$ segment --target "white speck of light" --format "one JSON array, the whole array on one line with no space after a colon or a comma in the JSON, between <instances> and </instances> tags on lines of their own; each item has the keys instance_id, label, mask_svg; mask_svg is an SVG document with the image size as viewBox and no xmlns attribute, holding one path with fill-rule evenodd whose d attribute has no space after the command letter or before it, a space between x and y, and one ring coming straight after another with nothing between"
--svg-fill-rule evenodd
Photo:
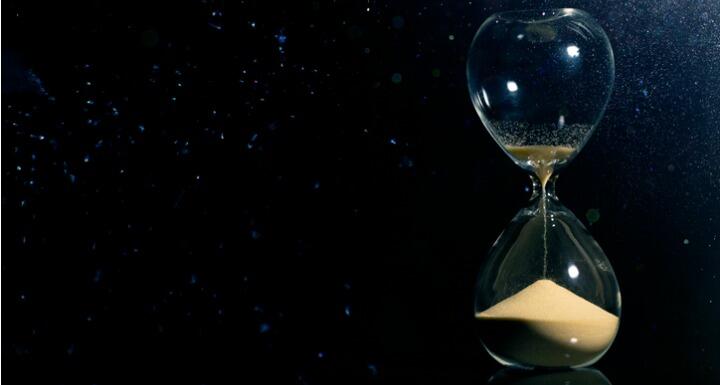
<instances>
[{"instance_id":1,"label":"white speck of light","mask_svg":"<svg viewBox=\"0 0 720 385\"><path fill-rule=\"evenodd\" d=\"M518 40L522 40L524 38L524 34L518 34L517 37Z\"/></svg>"},{"instance_id":2,"label":"white speck of light","mask_svg":"<svg viewBox=\"0 0 720 385\"><path fill-rule=\"evenodd\" d=\"M578 57L580 53L579 47L578 47L574 45L571 45L566 48L566 49L568 56L573 57Z\"/></svg>"},{"instance_id":3,"label":"white speck of light","mask_svg":"<svg viewBox=\"0 0 720 385\"><path fill-rule=\"evenodd\" d=\"M578 341L578 339L574 337L573 336L570 340L571 345L572 344L576 344Z\"/></svg>"},{"instance_id":4,"label":"white speck of light","mask_svg":"<svg viewBox=\"0 0 720 385\"><path fill-rule=\"evenodd\" d=\"M508 81L506 84L507 89L511 92L515 92L518 90L518 86L516 82L514 81Z\"/></svg>"},{"instance_id":5,"label":"white speck of light","mask_svg":"<svg viewBox=\"0 0 720 385\"><path fill-rule=\"evenodd\" d=\"M568 269L568 273L570 277L574 279L578 277L579 276L579 272L578 268L574 265L571 265Z\"/></svg>"},{"instance_id":6,"label":"white speck of light","mask_svg":"<svg viewBox=\"0 0 720 385\"><path fill-rule=\"evenodd\" d=\"M452 34L451 33L448 37L449 40L453 41L455 38L456 37Z\"/></svg>"}]
</instances>

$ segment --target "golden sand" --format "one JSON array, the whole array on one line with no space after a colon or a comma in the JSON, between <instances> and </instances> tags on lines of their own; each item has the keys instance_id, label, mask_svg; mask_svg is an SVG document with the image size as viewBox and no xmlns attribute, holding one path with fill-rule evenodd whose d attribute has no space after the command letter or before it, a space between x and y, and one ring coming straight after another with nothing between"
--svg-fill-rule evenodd
<instances>
[{"instance_id":1,"label":"golden sand","mask_svg":"<svg viewBox=\"0 0 720 385\"><path fill-rule=\"evenodd\" d=\"M575 151L575 148L568 146L524 145L520 146L512 145L504 146L508 152L521 162L529 164L534 170L543 186L544 186L551 175L556 164L565 160L571 157Z\"/></svg>"},{"instance_id":2,"label":"golden sand","mask_svg":"<svg viewBox=\"0 0 720 385\"><path fill-rule=\"evenodd\" d=\"M603 353L613 341L619 327L619 318L585 299L547 279L541 279L475 316L479 322L480 336L489 350L503 359L526 366L559 367L566 367L590 364Z\"/></svg>"}]
</instances>

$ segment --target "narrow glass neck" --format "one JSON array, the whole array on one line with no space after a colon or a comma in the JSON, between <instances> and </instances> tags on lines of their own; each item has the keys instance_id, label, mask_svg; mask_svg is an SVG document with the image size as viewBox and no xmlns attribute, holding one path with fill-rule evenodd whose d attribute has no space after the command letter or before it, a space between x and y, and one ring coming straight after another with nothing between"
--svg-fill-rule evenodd
<instances>
[{"instance_id":1,"label":"narrow glass neck","mask_svg":"<svg viewBox=\"0 0 720 385\"><path fill-rule=\"evenodd\" d=\"M543 187L541 182L537 175L531 172L530 177L532 183L533 189L531 200L533 200L543 195ZM555 192L555 184L558 178L558 174L552 174L546 182L545 187L545 193L546 197L557 199Z\"/></svg>"}]
</instances>

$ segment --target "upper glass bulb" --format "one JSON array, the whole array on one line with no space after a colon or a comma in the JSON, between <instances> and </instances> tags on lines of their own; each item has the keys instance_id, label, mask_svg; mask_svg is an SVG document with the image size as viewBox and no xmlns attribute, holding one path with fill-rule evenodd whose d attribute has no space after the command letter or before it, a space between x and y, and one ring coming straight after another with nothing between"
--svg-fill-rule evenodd
<instances>
[{"instance_id":1,"label":"upper glass bulb","mask_svg":"<svg viewBox=\"0 0 720 385\"><path fill-rule=\"evenodd\" d=\"M593 18L585 12L577 9L565 9L514 11L494 14L482 24L472 42L467 61L467 76L472 102L483 123L493 138L518 165L529 171L537 171L539 160L532 157L550 158L554 170L569 161L581 150L604 113L614 83L614 61L612 49L605 33Z\"/></svg>"}]
</instances>

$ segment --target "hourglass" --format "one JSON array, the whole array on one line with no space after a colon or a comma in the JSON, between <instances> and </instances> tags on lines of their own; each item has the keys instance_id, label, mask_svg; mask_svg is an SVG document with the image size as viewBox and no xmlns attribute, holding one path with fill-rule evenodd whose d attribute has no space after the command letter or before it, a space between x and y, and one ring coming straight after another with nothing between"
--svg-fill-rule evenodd
<instances>
[{"instance_id":1,"label":"hourglass","mask_svg":"<svg viewBox=\"0 0 720 385\"><path fill-rule=\"evenodd\" d=\"M494 140L517 165L530 172L534 188L529 206L519 211L493 245L479 272L475 296L475 321L480 338L487 351L501 364L528 367L581 367L594 363L608 350L618 330L621 305L620 292L614 272L604 252L577 218L557 200L554 186L558 171L577 155L593 132L605 109L614 82L614 60L609 40L600 26L585 12L574 9L555 9L543 11L518 11L493 14L481 25L472 43L467 60L467 75L471 99L484 125Z\"/></svg>"}]
</instances>

